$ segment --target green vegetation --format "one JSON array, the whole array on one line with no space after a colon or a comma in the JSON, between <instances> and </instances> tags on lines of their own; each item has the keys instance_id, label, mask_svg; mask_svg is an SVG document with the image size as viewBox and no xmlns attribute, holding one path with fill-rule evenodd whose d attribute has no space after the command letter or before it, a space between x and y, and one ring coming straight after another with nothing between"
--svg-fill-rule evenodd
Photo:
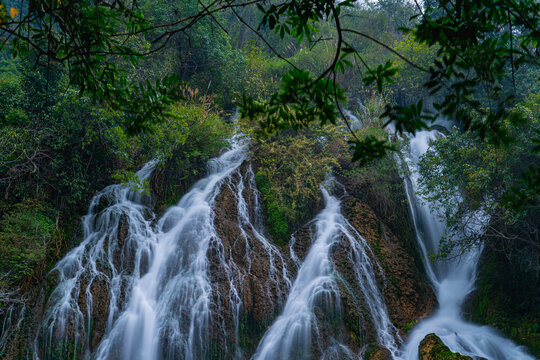
<instances>
[{"instance_id":1,"label":"green vegetation","mask_svg":"<svg viewBox=\"0 0 540 360\"><path fill-rule=\"evenodd\" d=\"M464 356L458 353L454 353L434 334L428 334L422 341L420 345L419 352L419 359L422 360L472 360L472 358L468 356Z\"/></svg>"},{"instance_id":2,"label":"green vegetation","mask_svg":"<svg viewBox=\"0 0 540 360\"><path fill-rule=\"evenodd\" d=\"M393 157L388 153L385 157L375 160L362 167L357 167L346 158L342 158L341 166L337 173L340 179L349 189L350 194L371 207L381 219L385 219L385 223L399 236L405 235L403 229L410 227L410 219L404 218L403 214L408 214L408 210L403 198L403 182L400 176L398 167ZM356 131L356 136L360 139L374 137L380 142L388 137L388 133L382 129L380 115L384 110L385 99L379 96L374 96L364 101L363 107L357 112L359 118L362 122L363 128ZM409 243L410 239L405 238L403 243Z\"/></svg>"},{"instance_id":3,"label":"green vegetation","mask_svg":"<svg viewBox=\"0 0 540 360\"><path fill-rule=\"evenodd\" d=\"M505 123L508 133L516 139L505 147L499 147L470 133L462 133L456 128L446 137L433 141L432 150L425 154L420 164L420 170L426 197L438 203L448 222L449 235L441 248L441 256L448 255L457 244L464 250L478 243L480 239L475 227L487 226L481 237L488 246L492 246L506 252L508 257L515 257L518 262L529 263L540 253L538 234L540 201L537 193L530 193L530 188L520 180L530 169L540 164L540 156L533 151L539 140L540 118L537 110L540 104L540 94L534 94L514 108L512 114L518 113L528 120L516 126L509 120ZM520 206L524 203L515 197L522 192L529 206ZM488 223L484 225L486 217L490 217ZM459 235L456 240L452 240L454 234Z\"/></svg>"},{"instance_id":4,"label":"green vegetation","mask_svg":"<svg viewBox=\"0 0 540 360\"><path fill-rule=\"evenodd\" d=\"M456 128L446 137L433 141L432 148L421 160L420 169L426 197L437 203L448 223L448 234L443 240L437 257L456 256L456 248L459 254L482 242L486 248L477 291L473 298L472 311L474 321L490 324L501 330L518 342L528 346L538 356L540 337L538 323L540 304L540 289L538 261L540 254L539 222L540 216L540 200L537 192L531 191L534 187L523 182L524 175L540 164L540 156L532 150L538 146L540 93L531 95L513 109L512 114L519 112L527 121L514 126L510 120L505 122L508 133L517 139L504 147L499 147L470 133L462 133Z\"/></svg>"},{"instance_id":5,"label":"green vegetation","mask_svg":"<svg viewBox=\"0 0 540 360\"><path fill-rule=\"evenodd\" d=\"M409 65L430 76L414 76L434 98L433 112L425 109L423 99L388 105L384 115L394 121L398 130L416 131L426 128L428 123L441 115L453 117L482 136L500 137L505 132L501 122L516 95L515 75L522 75L538 65L537 46L539 41L538 22L539 4L533 0L463 0L428 2L425 9L400 0L384 1L361 6L352 0L337 2L326 0L290 0L274 3L264 1L242 2L205 2L190 0L183 3L73 0L45 5L40 2L19 3L5 0L0 3L0 27L13 54L33 53L38 64L67 73L71 83L113 109L126 112L126 128L133 132L147 129L152 120L164 118L170 104L179 98L178 79L188 79L198 86L213 90L225 104L231 100L230 94L241 89L239 77L226 78L221 69L242 73L241 47L233 48L231 43L244 44L254 38L263 43L280 59L287 63L288 69L282 74L280 88L265 100L247 95L242 98L241 111L244 117L261 119L269 132L285 128L305 128L312 122L336 124L342 112L346 89L338 79L350 71L358 74L364 87L382 92L385 84L392 84L399 70L389 58L366 55L366 48L373 44L390 52ZM354 151L353 159L363 164L395 148L370 136L362 140L352 137L350 141ZM407 46L393 48L397 28L413 35L404 41L435 47L437 60L429 55L427 65L407 58ZM150 65L152 75L136 75L130 68L163 53L181 58L182 62L167 65L161 71ZM326 61L312 63L296 65L293 57L307 49L311 52L322 56ZM480 112L487 121L477 121L470 111ZM372 31L365 27L365 18L372 20ZM511 76L513 89L504 89ZM235 30L232 38L227 29ZM538 173L529 174L536 180Z\"/></svg>"},{"instance_id":6,"label":"green vegetation","mask_svg":"<svg viewBox=\"0 0 540 360\"><path fill-rule=\"evenodd\" d=\"M422 86L429 79L429 74L416 67L412 66L407 62L401 58L396 56L395 65L399 69L391 89L393 94L396 98L396 101L404 104L413 102L417 99L429 96L429 91ZM425 43L418 41L412 34L408 34L403 40L395 42L393 48L398 53L403 55L407 59L421 68L429 68L437 56L437 46L429 46Z\"/></svg>"},{"instance_id":7,"label":"green vegetation","mask_svg":"<svg viewBox=\"0 0 540 360\"><path fill-rule=\"evenodd\" d=\"M540 356L540 327L537 320L540 316L540 286L531 274L515 268L515 260L509 260L504 253L488 250L484 255L484 265L480 272L477 292L472 299L472 321L488 324L498 329L518 343L527 346L533 355Z\"/></svg>"},{"instance_id":8,"label":"green vegetation","mask_svg":"<svg viewBox=\"0 0 540 360\"><path fill-rule=\"evenodd\" d=\"M198 91L186 87L182 89L184 101L170 105L167 119L151 127L150 131L131 137L125 130L122 115L104 107L97 106L75 89L65 87L65 78L60 76L53 78L42 72L20 63L17 74L0 74L0 241L0 245L4 250L0 255L0 295L9 294L10 298L2 296L1 302L19 301L16 289L24 292L42 277L67 249L81 216L85 214L90 198L105 186L114 182L126 182L138 191L150 191L150 183L137 180L133 172L145 162L153 158L159 161L153 188L167 203L176 202L181 195L204 171L208 159L222 149L232 132L232 127L226 124L215 105L213 97L199 95Z\"/></svg>"},{"instance_id":9,"label":"green vegetation","mask_svg":"<svg viewBox=\"0 0 540 360\"><path fill-rule=\"evenodd\" d=\"M32 199L28 199L22 203L18 203L8 212L4 213L2 219L0 219L0 246L2 250L0 257L1 272L8 273L13 280L32 275L35 266L43 261L54 238L55 228L55 213L54 209L48 208Z\"/></svg>"},{"instance_id":10,"label":"green vegetation","mask_svg":"<svg viewBox=\"0 0 540 360\"><path fill-rule=\"evenodd\" d=\"M418 322L418 320L414 319L413 319L408 322L404 327L403 325L402 331L407 334Z\"/></svg>"},{"instance_id":11,"label":"green vegetation","mask_svg":"<svg viewBox=\"0 0 540 360\"><path fill-rule=\"evenodd\" d=\"M153 151L162 160L154 173L152 180L153 193L158 196L157 211L163 211L167 207L177 202L195 181L201 178L204 174L208 160L224 148L233 132L233 127L229 124L225 123L215 108L212 97L199 97L195 93L190 104L176 104L171 111L172 117L160 129L150 134L141 135L141 147L148 152Z\"/></svg>"},{"instance_id":12,"label":"green vegetation","mask_svg":"<svg viewBox=\"0 0 540 360\"><path fill-rule=\"evenodd\" d=\"M297 133L283 133L275 137L261 139L256 145L254 153L254 159L257 165L256 181L259 189L264 196L268 224L271 235L282 244L288 242L291 234L312 217L320 206L320 185L330 173L338 169L340 157L346 156L345 133L333 127L326 127L307 130Z\"/></svg>"}]
</instances>

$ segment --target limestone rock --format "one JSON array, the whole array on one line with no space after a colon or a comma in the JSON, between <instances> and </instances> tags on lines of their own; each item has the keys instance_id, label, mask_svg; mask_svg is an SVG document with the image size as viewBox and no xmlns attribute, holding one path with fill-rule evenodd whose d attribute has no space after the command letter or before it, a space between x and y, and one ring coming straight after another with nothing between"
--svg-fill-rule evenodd
<instances>
[{"instance_id":1,"label":"limestone rock","mask_svg":"<svg viewBox=\"0 0 540 360\"><path fill-rule=\"evenodd\" d=\"M426 336L422 341L419 346L419 359L422 360L473 360L471 357L462 355L458 353L454 353L443 343L439 337L432 333Z\"/></svg>"}]
</instances>

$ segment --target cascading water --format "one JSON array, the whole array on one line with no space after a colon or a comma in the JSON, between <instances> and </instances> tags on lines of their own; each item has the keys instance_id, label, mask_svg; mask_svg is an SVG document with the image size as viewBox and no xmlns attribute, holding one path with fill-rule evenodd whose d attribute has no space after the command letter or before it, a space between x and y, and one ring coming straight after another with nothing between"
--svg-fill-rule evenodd
<instances>
[{"instance_id":1,"label":"cascading water","mask_svg":"<svg viewBox=\"0 0 540 360\"><path fill-rule=\"evenodd\" d=\"M326 204L325 208L316 219L317 223L316 238L299 270L288 297L283 312L265 334L253 359L289 359L294 352L295 358L310 358L312 327L315 322L313 308L323 300L329 305L333 304L337 298L338 290L335 282L332 277L332 265L329 257L330 249L334 242L338 241L338 223L336 219L339 215L339 201L329 195L326 190L322 189Z\"/></svg>"},{"instance_id":2,"label":"cascading water","mask_svg":"<svg viewBox=\"0 0 540 360\"><path fill-rule=\"evenodd\" d=\"M58 263L50 274L56 274L57 285L49 298L45 318L35 342L36 358L51 359L62 357L97 359L201 359L211 357L245 358L249 355L240 343L241 322L247 308L258 300L268 322L280 308L281 313L262 337L252 359L295 359L312 358L316 352L323 359L357 358L361 356L336 339L323 344L320 316L330 316L325 321L342 320L339 283L348 291L356 292L339 275L332 251L339 245L344 250L355 288L370 314L378 343L389 350L394 359L418 359L418 344L426 334L434 332L453 350L463 354L491 359L533 359L520 348L491 329L467 323L460 318L460 309L465 298L474 288L476 265L482 248L474 249L461 259L434 263L428 262L428 254L437 250L439 240L444 232L444 224L416 196L418 177L416 165L437 132L420 132L411 141L410 152L405 154L411 175L405 182L421 249L425 257L426 269L436 291L440 306L435 315L417 325L401 350L402 339L389 319L383 296L377 285L375 273L382 272L365 240L341 214L340 201L321 187L326 206L314 221L315 228L310 249L302 261L293 251L295 239L291 240L290 259L299 268L294 283L290 283L285 260L280 251L265 238L260 195L255 186L255 176L250 166L241 166L247 156L246 144L240 137L233 137L231 148L209 163L209 175L196 183L190 191L157 222L150 208L150 197L139 194L128 186L114 185L107 187L92 200L88 214L84 219L84 241ZM156 163L150 162L136 174L142 181L149 178Z\"/></svg>"},{"instance_id":3,"label":"cascading water","mask_svg":"<svg viewBox=\"0 0 540 360\"><path fill-rule=\"evenodd\" d=\"M8 306L3 315L3 320L0 324L0 356L2 355L6 344L10 338L10 336L19 331L23 320L25 315L26 307L24 303L21 298L20 302L15 302Z\"/></svg>"},{"instance_id":4,"label":"cascading water","mask_svg":"<svg viewBox=\"0 0 540 360\"><path fill-rule=\"evenodd\" d=\"M391 322L389 318L385 302L383 297L377 286L374 269L370 259L375 257L366 241L350 223L343 217L341 217L342 225L341 231L347 240L349 249L348 255L354 270L356 278L369 309L377 334L378 343L390 351L391 355L395 357L399 352L398 346L401 344L402 340L397 330ZM379 272L384 273L377 262L376 263Z\"/></svg>"},{"instance_id":5,"label":"cascading water","mask_svg":"<svg viewBox=\"0 0 540 360\"><path fill-rule=\"evenodd\" d=\"M371 251L365 241L343 216L340 211L340 201L329 194L325 188L321 187L326 206L315 219L316 229L313 242L304 260L300 266L283 311L263 337L252 359L305 359L312 358L312 333L319 334L315 312L315 307L324 307L326 312L339 311L339 290L335 281L335 273L331 257L332 247L340 241L345 241L350 262L354 269L355 275L370 310L376 330L379 343L395 354L399 351L396 341L401 342L396 330L389 320L383 298L377 286L372 263L368 255ZM334 352L339 359L348 356L353 357L352 352L339 343L326 350L321 349L324 358L332 358ZM291 256L298 264L300 263L291 246Z\"/></svg>"},{"instance_id":6,"label":"cascading water","mask_svg":"<svg viewBox=\"0 0 540 360\"><path fill-rule=\"evenodd\" d=\"M150 199L135 194L126 186L114 185L105 189L92 200L88 216L84 217L85 235L84 241L57 264L52 272L58 274L58 285L50 297L46 319L36 339L36 354L51 359L71 353L81 358L104 359L201 359L209 356L212 332L222 332L219 337L230 339L218 350L223 353L231 346L233 355L240 356L241 351L238 347L238 321L243 307L242 300L244 281L252 268L238 266L233 251L241 246L242 261L251 262L251 248L257 248L257 259L268 262L268 278L257 283L271 299L281 300L290 285L284 260L276 247L270 244L262 234L260 200L251 167L243 175L239 168L247 156L246 143L238 136L233 138L230 149L209 163L209 175L195 184L176 206L171 207L155 226L150 210L144 204ZM216 198L224 187L230 189L236 201L238 227L242 236L226 247L220 238L214 223ZM95 338L95 319L104 315L96 304L108 304L102 338ZM150 162L136 175L141 179L148 179L155 164ZM212 316L229 312L233 325L222 316L217 320ZM250 205L254 206L253 221L245 195L251 193ZM226 333L232 327L232 334Z\"/></svg>"},{"instance_id":7,"label":"cascading water","mask_svg":"<svg viewBox=\"0 0 540 360\"><path fill-rule=\"evenodd\" d=\"M430 141L441 135L437 130L418 132L410 141L409 151L404 153L405 160L409 168L410 176L405 178L405 186L413 217L419 245L423 255L426 269L435 290L439 305L437 311L429 318L419 323L410 334L399 358L410 360L418 359L418 347L423 338L430 333L435 333L451 350L468 356L484 358L491 360L526 359L533 359L523 348L502 337L493 329L487 326L480 326L464 321L461 316L461 307L467 296L474 290L476 277L477 264L482 250L482 246L477 246L461 257L443 261L431 262L428 256L438 250L439 242L445 231L445 224L436 213L432 212L430 204L418 198L417 194L419 177L418 164L420 157L428 150Z\"/></svg>"},{"instance_id":8,"label":"cascading water","mask_svg":"<svg viewBox=\"0 0 540 360\"><path fill-rule=\"evenodd\" d=\"M210 244L218 238L213 225L214 218L212 208L222 184L241 164L245 158L245 146L236 141L232 148L211 163L209 176L196 183L190 192L184 195L179 204L168 209L157 225L156 241L148 271L135 282L125 310L121 314L108 335L101 343L97 353L97 359L109 359L113 358L149 360L163 358L177 358L192 359L203 358L207 350L206 345L209 341L208 334L211 315L211 297L212 289L207 272L208 268L207 253Z\"/></svg>"},{"instance_id":9,"label":"cascading water","mask_svg":"<svg viewBox=\"0 0 540 360\"><path fill-rule=\"evenodd\" d=\"M50 273L57 275L58 285L49 298L47 315L36 340L36 354L40 354L41 358L56 358L63 354L78 353L87 358L91 339L90 328L97 310L105 311L101 316L106 318L106 326L110 327L117 317L122 306L125 292L130 289L135 278L143 272L155 244L155 237L151 227L152 218L147 206L149 197L132 191L127 185L113 185L107 187L92 199L88 213L83 219L84 241L58 262ZM149 179L156 162L150 161L135 175L142 180ZM122 230L128 232L123 240L119 234ZM108 304L106 309L98 309L98 304ZM39 342L44 343L41 347L44 351L39 351ZM128 271L134 276L126 276ZM100 298L95 301L96 295Z\"/></svg>"}]
</instances>

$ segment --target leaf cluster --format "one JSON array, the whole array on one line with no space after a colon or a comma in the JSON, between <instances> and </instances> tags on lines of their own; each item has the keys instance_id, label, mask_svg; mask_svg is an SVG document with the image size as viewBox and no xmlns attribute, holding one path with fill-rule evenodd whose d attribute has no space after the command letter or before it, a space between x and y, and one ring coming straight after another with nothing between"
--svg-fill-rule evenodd
<instances>
[{"instance_id":1,"label":"leaf cluster","mask_svg":"<svg viewBox=\"0 0 540 360\"><path fill-rule=\"evenodd\" d=\"M308 71L293 69L282 77L280 90L272 95L268 101L259 102L250 97L243 96L240 112L241 116L250 119L260 118L263 132L270 135L277 131L291 128L295 130L307 128L311 122L318 122L322 125L329 123L336 125L339 114L338 110L334 103L335 97L340 101L345 101L344 90L338 88L334 81L326 78L320 78L314 79Z\"/></svg>"},{"instance_id":2,"label":"leaf cluster","mask_svg":"<svg viewBox=\"0 0 540 360\"><path fill-rule=\"evenodd\" d=\"M514 240L534 249L540 251L537 234L539 206L540 202L536 170L540 164L540 156L534 150L540 126L538 116L533 113L538 104L537 96L533 97L511 110L527 118L527 122L516 126L509 118L504 123L508 131L516 140L505 146L499 146L471 132L463 133L456 128L447 136L433 142L430 150L422 157L420 164L421 184L423 188L423 195L437 205L448 224L449 235L445 243L446 255L454 248L455 240L459 239L458 248L464 249L477 243L482 233L498 238L514 232ZM473 230L484 229L480 233ZM505 231L499 230L505 226Z\"/></svg>"}]
</instances>

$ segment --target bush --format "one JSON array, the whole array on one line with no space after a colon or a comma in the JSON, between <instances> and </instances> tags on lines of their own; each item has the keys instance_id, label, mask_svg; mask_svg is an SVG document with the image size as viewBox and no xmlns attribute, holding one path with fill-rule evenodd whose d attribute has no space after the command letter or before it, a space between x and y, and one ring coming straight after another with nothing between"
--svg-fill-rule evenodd
<instances>
[{"instance_id":1,"label":"bush","mask_svg":"<svg viewBox=\"0 0 540 360\"><path fill-rule=\"evenodd\" d=\"M328 175L339 168L340 157L347 156L345 134L336 127L317 127L297 133L289 132L284 132L277 136L259 141L254 152L254 159L258 167L256 178L258 187L264 197L270 234L278 241L286 242L293 230L311 218L317 209L320 198L320 185Z\"/></svg>"},{"instance_id":2,"label":"bush","mask_svg":"<svg viewBox=\"0 0 540 360\"><path fill-rule=\"evenodd\" d=\"M540 166L540 157L534 150L539 140L540 128L540 118L537 110L540 103L540 94L536 94L514 108L513 112L518 113L528 120L516 126L509 118L504 122L505 136L513 140L508 145L497 144L468 132L463 133L456 128L447 136L433 142L430 150L424 154L420 162L421 183L424 196L437 206L439 211L446 219L448 227L448 234L443 240L440 255L447 256L456 247L463 251L483 240L487 246L499 247L497 240L502 238L506 248L498 249L507 252L510 257L517 251L521 254L515 260L534 259L538 257L539 241L536 235L540 226L538 219L540 199L537 193L530 194L529 205L517 210L507 203L524 184L521 179L531 167ZM480 227L484 228L484 232L475 231ZM484 221L489 218L489 222Z\"/></svg>"},{"instance_id":3,"label":"bush","mask_svg":"<svg viewBox=\"0 0 540 360\"><path fill-rule=\"evenodd\" d=\"M54 238L55 230L55 219L56 211L52 209L43 203L36 200L28 200L15 205L12 209L4 214L0 220L0 246L2 250L0 253L0 273L7 274L9 278L14 280L32 275L34 267L45 259L47 255L47 250Z\"/></svg>"},{"instance_id":4,"label":"bush","mask_svg":"<svg viewBox=\"0 0 540 360\"><path fill-rule=\"evenodd\" d=\"M8 125L15 126L19 126L24 125L28 122L29 118L28 114L22 109L20 108L15 108L10 110L5 119L6 124Z\"/></svg>"},{"instance_id":5,"label":"bush","mask_svg":"<svg viewBox=\"0 0 540 360\"><path fill-rule=\"evenodd\" d=\"M5 117L9 114L12 109L16 108L20 108L24 106L21 86L20 82L20 78L11 76L10 77L2 76L0 79L0 123L3 123L5 121Z\"/></svg>"},{"instance_id":6,"label":"bush","mask_svg":"<svg viewBox=\"0 0 540 360\"><path fill-rule=\"evenodd\" d=\"M222 150L233 133L233 127L225 122L215 109L212 99L204 96L193 99L188 103L174 105L171 110L171 117L164 123L156 126L153 133L141 135L140 140L141 152L155 154L161 161L153 176L151 184L154 192L158 197L157 210L162 210L176 202L205 171L208 160Z\"/></svg>"}]
</instances>

